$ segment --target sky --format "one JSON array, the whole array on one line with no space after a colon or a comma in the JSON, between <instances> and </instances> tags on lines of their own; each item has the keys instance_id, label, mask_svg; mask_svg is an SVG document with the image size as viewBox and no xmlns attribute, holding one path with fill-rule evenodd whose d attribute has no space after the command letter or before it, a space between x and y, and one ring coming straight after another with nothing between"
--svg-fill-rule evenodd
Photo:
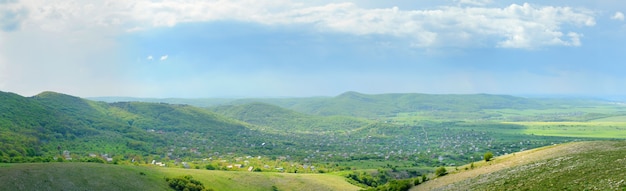
<instances>
[{"instance_id":1,"label":"sky","mask_svg":"<svg viewBox=\"0 0 626 191\"><path fill-rule=\"evenodd\" d=\"M626 1L610 0L499 1L489 0L422 0L418 1L396 0L345 0L341 1L319 0L154 0L89 0L0 0L0 91L13 92L25 96L32 96L44 91L54 91L82 97L119 96L164 98L169 97L191 98L214 97L287 97L332 96L351 91L373 94L394 93L470 94L478 93L524 95L573 95L606 96L626 95L626 38Z\"/></svg>"}]
</instances>

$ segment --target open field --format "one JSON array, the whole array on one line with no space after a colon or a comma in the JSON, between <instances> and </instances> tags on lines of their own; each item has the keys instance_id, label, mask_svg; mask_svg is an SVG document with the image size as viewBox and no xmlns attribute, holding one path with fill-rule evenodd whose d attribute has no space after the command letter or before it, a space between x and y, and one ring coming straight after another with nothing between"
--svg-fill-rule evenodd
<instances>
[{"instance_id":1,"label":"open field","mask_svg":"<svg viewBox=\"0 0 626 191\"><path fill-rule=\"evenodd\" d=\"M156 170L168 176L191 175L196 179L204 183L205 187L217 190L272 190L272 185L281 190L359 190L360 188L345 181L345 177L329 174L307 174L285 173L261 172L222 171L197 170L193 169L167 168L157 168Z\"/></svg>"},{"instance_id":2,"label":"open field","mask_svg":"<svg viewBox=\"0 0 626 191\"><path fill-rule=\"evenodd\" d=\"M0 190L168 190L167 184L163 179L163 174L153 169L132 166L110 165L91 163L30 163L26 164L3 164L0 168L0 186ZM139 175L141 171L146 175Z\"/></svg>"},{"instance_id":3,"label":"open field","mask_svg":"<svg viewBox=\"0 0 626 191\"><path fill-rule=\"evenodd\" d=\"M280 190L356 190L360 188L346 182L344 177L330 174L296 174L290 173L248 172L218 171L174 168L163 168L136 166L110 165L91 163L30 163L26 164L0 164L0 171L0 190L169 190L164 178L182 175L190 175L204 184L206 188L211 188L215 190L272 190L273 185Z\"/></svg>"},{"instance_id":4,"label":"open field","mask_svg":"<svg viewBox=\"0 0 626 191\"><path fill-rule=\"evenodd\" d=\"M475 162L472 170L469 165L459 167L459 171L452 172L448 175L429 181L413 188L412 190L533 190L541 189L560 190L611 190L626 189L626 183L624 179L626 172L623 168L626 164L626 142L620 141L599 141L595 142L577 142L545 147L497 157L494 161L486 162Z\"/></svg>"},{"instance_id":5,"label":"open field","mask_svg":"<svg viewBox=\"0 0 626 191\"><path fill-rule=\"evenodd\" d=\"M528 134L547 136L578 137L593 138L614 138L621 139L626 138L626 122L615 122L595 121L590 122L505 122L505 124L511 124L525 126L523 133Z\"/></svg>"}]
</instances>

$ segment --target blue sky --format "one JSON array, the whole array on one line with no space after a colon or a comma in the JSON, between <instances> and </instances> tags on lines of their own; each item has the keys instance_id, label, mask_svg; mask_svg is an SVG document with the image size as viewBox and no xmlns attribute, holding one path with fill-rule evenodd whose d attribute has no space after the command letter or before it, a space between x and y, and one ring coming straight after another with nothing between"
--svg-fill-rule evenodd
<instances>
[{"instance_id":1,"label":"blue sky","mask_svg":"<svg viewBox=\"0 0 626 191\"><path fill-rule=\"evenodd\" d=\"M362 1L230 0L197 1L191 0L132 1L110 0L104 1L0 0L0 90L28 96L44 91L56 91L84 97L103 96L164 97L232 97L332 96L347 91L370 93L418 93L455 94L478 93L525 95L538 94L605 96L626 95L625 55L626 45L626 2L614 0L594 1L494 1L490 0Z\"/></svg>"}]
</instances>

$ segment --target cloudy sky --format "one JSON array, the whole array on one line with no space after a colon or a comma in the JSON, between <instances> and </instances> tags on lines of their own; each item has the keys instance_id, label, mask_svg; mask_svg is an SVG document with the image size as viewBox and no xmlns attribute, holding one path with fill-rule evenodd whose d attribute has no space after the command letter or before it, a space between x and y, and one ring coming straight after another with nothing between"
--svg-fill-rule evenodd
<instances>
[{"instance_id":1,"label":"cloudy sky","mask_svg":"<svg viewBox=\"0 0 626 191\"><path fill-rule=\"evenodd\" d=\"M318 0L161 0L157 1L143 0L70 1L66 0L0 0L0 90L31 96L43 91L54 91L80 96L189 97L332 96L347 91L370 93L460 93L523 94L626 95L626 2L618 0L495 1L491 0L422 0L418 1L396 0L346 0L340 1Z\"/></svg>"}]
</instances>

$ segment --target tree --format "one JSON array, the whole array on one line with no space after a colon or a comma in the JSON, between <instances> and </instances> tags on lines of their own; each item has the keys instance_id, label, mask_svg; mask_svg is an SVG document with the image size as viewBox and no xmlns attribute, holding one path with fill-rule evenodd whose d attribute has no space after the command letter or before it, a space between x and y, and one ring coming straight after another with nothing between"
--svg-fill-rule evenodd
<instances>
[{"instance_id":1,"label":"tree","mask_svg":"<svg viewBox=\"0 0 626 191\"><path fill-rule=\"evenodd\" d=\"M435 174L438 178L439 177L443 176L447 174L447 171L445 167L442 166L438 168L435 170Z\"/></svg>"},{"instance_id":2,"label":"tree","mask_svg":"<svg viewBox=\"0 0 626 191\"><path fill-rule=\"evenodd\" d=\"M484 160L487 162L491 160L492 158L493 160L493 153L491 152L486 152L484 155Z\"/></svg>"}]
</instances>

